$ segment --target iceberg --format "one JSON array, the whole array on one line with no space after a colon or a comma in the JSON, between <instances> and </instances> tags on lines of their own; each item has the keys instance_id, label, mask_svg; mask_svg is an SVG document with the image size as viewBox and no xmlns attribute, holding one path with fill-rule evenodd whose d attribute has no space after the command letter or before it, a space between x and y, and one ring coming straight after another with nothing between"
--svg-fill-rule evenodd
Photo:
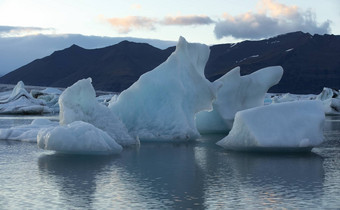
<instances>
[{"instance_id":1,"label":"iceberg","mask_svg":"<svg viewBox=\"0 0 340 210\"><path fill-rule=\"evenodd\" d=\"M330 115L340 115L340 95L339 91L334 89L328 88L325 87L321 93L316 97L317 100L321 100L324 106L324 108L325 114Z\"/></svg>"},{"instance_id":2,"label":"iceberg","mask_svg":"<svg viewBox=\"0 0 340 210\"><path fill-rule=\"evenodd\" d=\"M57 126L52 128L42 129L39 132L37 136L37 141L38 147L47 150L51 150L62 153L79 154L87 154L100 155L117 154L122 151L122 147L113 139L105 132L88 123L80 121L76 121L64 126Z\"/></svg>"},{"instance_id":3,"label":"iceberg","mask_svg":"<svg viewBox=\"0 0 340 210\"><path fill-rule=\"evenodd\" d=\"M45 101L46 105L50 108L52 112L57 113L59 112L59 103L58 105L59 96L61 95L62 91L56 88L46 88L42 90L31 90L30 94L34 97L33 98L39 99Z\"/></svg>"},{"instance_id":4,"label":"iceberg","mask_svg":"<svg viewBox=\"0 0 340 210\"><path fill-rule=\"evenodd\" d=\"M229 134L216 144L230 150L242 150L246 151L250 150L269 151L310 151L314 147L322 143L324 138L323 135L323 129L325 118L322 102L313 100L315 101L303 101L289 102L253 108L237 112L235 118L234 124Z\"/></svg>"},{"instance_id":5,"label":"iceberg","mask_svg":"<svg viewBox=\"0 0 340 210\"><path fill-rule=\"evenodd\" d=\"M326 115L340 115L340 98L330 98L322 101L324 107L324 111Z\"/></svg>"},{"instance_id":6,"label":"iceberg","mask_svg":"<svg viewBox=\"0 0 340 210\"><path fill-rule=\"evenodd\" d=\"M272 94L273 97L271 98L270 102L267 102L267 104L274 103L282 103L295 101L310 100L317 100L322 102L324 107L324 111L326 115L340 115L340 98L339 91L331 88L324 87L321 93L317 95L311 94L304 95L285 93L287 94Z\"/></svg>"},{"instance_id":7,"label":"iceberg","mask_svg":"<svg viewBox=\"0 0 340 210\"><path fill-rule=\"evenodd\" d=\"M65 89L59 98L60 114L59 112L60 120L60 125L66 125L71 123L75 121L83 121L91 124L100 129L104 131L115 140L119 144L125 146L131 145L139 143L138 139L130 136L126 127L109 108L102 104L97 101L95 91L91 83L92 82L91 78L80 80L71 86Z\"/></svg>"},{"instance_id":8,"label":"iceberg","mask_svg":"<svg viewBox=\"0 0 340 210\"><path fill-rule=\"evenodd\" d=\"M106 95L101 95L96 97L97 101L101 104L106 105L104 106L108 106L111 101L112 100L116 100L114 99L118 97L118 94L104 94Z\"/></svg>"},{"instance_id":9,"label":"iceberg","mask_svg":"<svg viewBox=\"0 0 340 210\"><path fill-rule=\"evenodd\" d=\"M7 95L2 95L0 102L0 114L39 114L51 112L49 108L43 100L36 99L31 96L26 90L23 82L19 81L12 91L11 94Z\"/></svg>"},{"instance_id":10,"label":"iceberg","mask_svg":"<svg viewBox=\"0 0 340 210\"><path fill-rule=\"evenodd\" d=\"M47 120L49 119L35 119L28 125L23 125L9 128L1 129L0 130L0 139L9 140L13 140L31 142L37 142L37 135L40 129L52 128L58 125L58 122Z\"/></svg>"},{"instance_id":11,"label":"iceberg","mask_svg":"<svg viewBox=\"0 0 340 210\"><path fill-rule=\"evenodd\" d=\"M196 128L194 119L195 114L203 110L208 110L212 108L212 102L215 97L215 87L204 77L204 69L210 53L210 48L206 45L195 43L189 43L182 37L180 37L175 50L166 61L154 69L142 75L132 86L125 90L118 96L117 100L109 104L109 108L119 117L126 126L131 134L140 138L140 140L162 141L175 140L188 140L195 139L200 136Z\"/></svg>"},{"instance_id":12,"label":"iceberg","mask_svg":"<svg viewBox=\"0 0 340 210\"><path fill-rule=\"evenodd\" d=\"M265 96L269 88L278 83L281 79L283 74L283 70L281 66L273 66L271 67L263 68L251 74L243 76L240 75L240 67L236 67L214 82L216 84L220 83L222 86L217 92L217 97L213 104L213 111L205 111L201 112L196 115L196 121L197 129L202 133L225 133L229 132L233 124L236 112L255 107L264 105Z\"/></svg>"},{"instance_id":13,"label":"iceberg","mask_svg":"<svg viewBox=\"0 0 340 210\"><path fill-rule=\"evenodd\" d=\"M340 99L340 94L338 90L333 89L325 87L324 87L322 91L319 95L317 95L316 99L323 101L329 99L333 98L337 98Z\"/></svg>"}]
</instances>

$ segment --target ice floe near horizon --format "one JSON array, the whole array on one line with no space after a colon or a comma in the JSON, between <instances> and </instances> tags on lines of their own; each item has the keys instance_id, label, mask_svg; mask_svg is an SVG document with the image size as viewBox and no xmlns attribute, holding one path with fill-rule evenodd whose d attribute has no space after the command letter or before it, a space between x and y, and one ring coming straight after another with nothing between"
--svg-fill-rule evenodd
<instances>
[{"instance_id":1,"label":"ice floe near horizon","mask_svg":"<svg viewBox=\"0 0 340 210\"><path fill-rule=\"evenodd\" d=\"M317 146L323 142L323 129L325 118L322 102L318 101L297 101L295 102L290 102L275 104L253 108L237 112L235 118L234 124L229 134L217 143L218 145L231 150L251 151L254 150L264 151L309 150L313 147Z\"/></svg>"},{"instance_id":2,"label":"ice floe near horizon","mask_svg":"<svg viewBox=\"0 0 340 210\"><path fill-rule=\"evenodd\" d=\"M51 128L58 125L59 123L55 121L53 121L46 119L35 119L28 125L15 126L15 127L0 129L0 139L9 140L23 141L30 142L37 142L37 135L40 129Z\"/></svg>"},{"instance_id":3,"label":"ice floe near horizon","mask_svg":"<svg viewBox=\"0 0 340 210\"><path fill-rule=\"evenodd\" d=\"M35 98L38 99L45 101L46 105L50 108L51 112L56 113L60 112L59 111L59 106L58 101L60 94L61 96L62 91L56 88L46 88L42 90L37 90L35 89L31 90L30 94Z\"/></svg>"},{"instance_id":4,"label":"ice floe near horizon","mask_svg":"<svg viewBox=\"0 0 340 210\"><path fill-rule=\"evenodd\" d=\"M83 121L91 124L99 129L103 130L110 136L119 144L123 146L134 145L139 143L137 139L130 136L126 127L110 109L97 101L95 91L93 87L91 78L80 80L71 86L65 89L59 98L60 114L59 112L60 120L60 125L66 125L71 123L75 121Z\"/></svg>"},{"instance_id":5,"label":"ice floe near horizon","mask_svg":"<svg viewBox=\"0 0 340 210\"><path fill-rule=\"evenodd\" d=\"M166 61L151 71L144 74L129 88L120 94L115 102L110 103L109 107L123 122L133 136L137 136L142 140L168 141L169 140L188 140L198 138L200 135L196 128L194 119L195 114L203 110L207 110L212 108L212 101L215 97L214 93L216 88L204 77L204 69L210 53L210 49L207 45L195 43L189 43L182 37L180 37L174 53L172 53Z\"/></svg>"},{"instance_id":6,"label":"ice floe near horizon","mask_svg":"<svg viewBox=\"0 0 340 210\"><path fill-rule=\"evenodd\" d=\"M312 100L317 100L322 102L324 107L324 111L326 115L340 115L340 97L339 90L332 89L330 88L324 87L321 93L317 95L313 94L292 94L288 93L282 94L274 94L272 93L266 94L265 102L267 105L273 103L281 103L297 101Z\"/></svg>"},{"instance_id":7,"label":"ice floe near horizon","mask_svg":"<svg viewBox=\"0 0 340 210\"><path fill-rule=\"evenodd\" d=\"M62 153L77 154L87 154L100 155L117 154L122 151L122 147L113 139L105 132L88 123L80 121L75 121L71 123L66 125L60 125L52 128L42 129L39 132L37 136L37 143L39 148L47 150L51 150Z\"/></svg>"},{"instance_id":8,"label":"ice floe near horizon","mask_svg":"<svg viewBox=\"0 0 340 210\"><path fill-rule=\"evenodd\" d=\"M1 95L0 106L0 114L38 114L47 113L51 112L50 108L46 105L45 101L38 99L33 98L30 94L26 91L24 83L21 81L19 81L10 94L3 94Z\"/></svg>"},{"instance_id":9,"label":"ice floe near horizon","mask_svg":"<svg viewBox=\"0 0 340 210\"><path fill-rule=\"evenodd\" d=\"M280 66L274 66L270 67L264 68L250 74L243 76L240 75L240 67L236 67L214 82L222 84L222 87L217 92L217 97L213 104L213 111L202 111L196 115L196 121L197 129L202 133L227 133L232 127L236 112L250 108L264 105L265 96L269 88L276 84L281 80L283 73L283 68Z\"/></svg>"}]
</instances>

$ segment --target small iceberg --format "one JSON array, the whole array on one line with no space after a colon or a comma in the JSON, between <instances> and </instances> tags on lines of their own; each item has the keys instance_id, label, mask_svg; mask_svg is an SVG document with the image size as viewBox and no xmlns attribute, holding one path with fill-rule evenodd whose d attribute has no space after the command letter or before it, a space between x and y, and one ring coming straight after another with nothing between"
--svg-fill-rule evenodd
<instances>
[{"instance_id":1,"label":"small iceberg","mask_svg":"<svg viewBox=\"0 0 340 210\"><path fill-rule=\"evenodd\" d=\"M326 115L340 115L340 95L339 91L334 89L328 88L325 87L321 93L316 97L317 100L321 100L324 106L324 110Z\"/></svg>"},{"instance_id":2,"label":"small iceberg","mask_svg":"<svg viewBox=\"0 0 340 210\"><path fill-rule=\"evenodd\" d=\"M21 81L19 81L10 94L6 96L2 95L0 102L0 114L38 114L47 113L51 112L50 108L46 105L45 101L33 98L30 94L26 91L24 83Z\"/></svg>"},{"instance_id":3,"label":"small iceberg","mask_svg":"<svg viewBox=\"0 0 340 210\"><path fill-rule=\"evenodd\" d=\"M123 146L135 145L139 143L138 139L130 136L126 127L110 109L104 105L99 103L96 98L96 94L94 89L92 85L92 78L80 80L71 86L65 89L59 98L60 114L59 112L60 120L60 125L66 125L71 123L75 121L81 121L89 123L105 132L114 139L119 144Z\"/></svg>"},{"instance_id":4,"label":"small iceberg","mask_svg":"<svg viewBox=\"0 0 340 210\"><path fill-rule=\"evenodd\" d=\"M76 121L64 126L57 126L52 128L44 129L40 130L37 136L37 143L39 148L47 150L51 150L62 153L77 154L85 154L100 155L117 154L122 151L122 147L113 139L105 132L88 123L80 121Z\"/></svg>"},{"instance_id":5,"label":"small iceberg","mask_svg":"<svg viewBox=\"0 0 340 210\"><path fill-rule=\"evenodd\" d=\"M236 113L234 124L229 134L216 144L230 150L245 151L310 151L313 147L317 146L323 142L323 130L325 118L322 102L313 100L315 101L305 101L289 102L258 107L245 110Z\"/></svg>"},{"instance_id":6,"label":"small iceberg","mask_svg":"<svg viewBox=\"0 0 340 210\"><path fill-rule=\"evenodd\" d=\"M30 94L34 97L33 98L39 99L45 101L46 105L50 108L52 112L57 113L59 112L59 106L58 101L62 91L56 88L46 88L42 90L31 90Z\"/></svg>"},{"instance_id":7,"label":"small iceberg","mask_svg":"<svg viewBox=\"0 0 340 210\"><path fill-rule=\"evenodd\" d=\"M267 97L267 104L274 103L282 103L295 101L310 100L317 100L322 102L324 107L324 111L326 115L340 115L340 95L339 90L332 89L330 88L324 87L321 93L317 95L313 94L303 95L286 93L284 94L268 94Z\"/></svg>"},{"instance_id":8,"label":"small iceberg","mask_svg":"<svg viewBox=\"0 0 340 210\"><path fill-rule=\"evenodd\" d=\"M37 142L37 135L40 129L52 128L58 125L58 122L47 120L49 119L35 119L28 125L22 125L4 129L0 129L0 139L7 140L25 141L28 142Z\"/></svg>"}]
</instances>

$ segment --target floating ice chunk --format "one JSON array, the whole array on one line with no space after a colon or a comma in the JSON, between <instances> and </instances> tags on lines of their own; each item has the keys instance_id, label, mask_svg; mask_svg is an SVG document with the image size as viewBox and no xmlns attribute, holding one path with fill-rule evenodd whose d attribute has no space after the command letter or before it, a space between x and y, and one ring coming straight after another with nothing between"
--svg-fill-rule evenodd
<instances>
[{"instance_id":1,"label":"floating ice chunk","mask_svg":"<svg viewBox=\"0 0 340 210\"><path fill-rule=\"evenodd\" d=\"M319 95L317 95L316 99L322 101L322 102L324 106L324 110L326 115L340 115L340 94L338 90L333 89L325 87L324 87L322 91Z\"/></svg>"},{"instance_id":2,"label":"floating ice chunk","mask_svg":"<svg viewBox=\"0 0 340 210\"><path fill-rule=\"evenodd\" d=\"M324 101L325 100L332 98L339 98L340 100L340 95L339 91L330 88L324 87L322 91L319 95L318 94L316 99Z\"/></svg>"},{"instance_id":3,"label":"floating ice chunk","mask_svg":"<svg viewBox=\"0 0 340 210\"><path fill-rule=\"evenodd\" d=\"M0 114L40 114L44 113L51 112L51 110L48 106L47 107L45 102L41 100L33 98L26 90L23 82L19 81L11 93L11 94L6 97L2 96L1 98L2 98L0 102Z\"/></svg>"},{"instance_id":4,"label":"floating ice chunk","mask_svg":"<svg viewBox=\"0 0 340 210\"><path fill-rule=\"evenodd\" d=\"M283 74L283 69L279 66L273 66L271 67L263 68L251 74L243 76L240 75L240 68L236 67L213 83L222 83L223 85L217 92L217 98L213 103L213 110L209 112L205 111L198 113L196 117L196 121L197 129L202 133L226 133L231 129L236 112L258 106L264 105L264 101L265 95L268 89L279 82Z\"/></svg>"},{"instance_id":5,"label":"floating ice chunk","mask_svg":"<svg viewBox=\"0 0 340 210\"><path fill-rule=\"evenodd\" d=\"M39 99L45 101L46 105L50 108L52 112L59 112L59 103L58 105L59 96L61 95L62 91L56 88L45 88L47 89L39 90L33 90L29 93L33 96L33 98Z\"/></svg>"},{"instance_id":6,"label":"floating ice chunk","mask_svg":"<svg viewBox=\"0 0 340 210\"><path fill-rule=\"evenodd\" d=\"M340 115L340 99L336 98L330 98L322 101L324 107L324 111L326 115Z\"/></svg>"},{"instance_id":7,"label":"floating ice chunk","mask_svg":"<svg viewBox=\"0 0 340 210\"><path fill-rule=\"evenodd\" d=\"M56 88L46 88L42 90L33 90L31 91L31 95L35 98L37 98L42 95L61 95L62 91Z\"/></svg>"},{"instance_id":8,"label":"floating ice chunk","mask_svg":"<svg viewBox=\"0 0 340 210\"><path fill-rule=\"evenodd\" d=\"M113 98L117 98L118 95L116 94L104 94L106 95L97 96L96 98L99 103L104 105L107 106L108 106L112 99Z\"/></svg>"},{"instance_id":9,"label":"floating ice chunk","mask_svg":"<svg viewBox=\"0 0 340 210\"><path fill-rule=\"evenodd\" d=\"M65 125L71 123L75 121L82 121L87 122L104 131L108 133L118 143L124 146L128 145L137 144L139 143L137 139L130 136L127 129L124 125L111 110L107 107L99 103L96 98L95 91L91 83L92 82L91 78L80 80L71 86L66 89L61 95L59 99L60 113L60 124Z\"/></svg>"},{"instance_id":10,"label":"floating ice chunk","mask_svg":"<svg viewBox=\"0 0 340 210\"><path fill-rule=\"evenodd\" d=\"M0 139L9 140L25 141L30 142L37 142L37 135L40 129L51 128L58 125L58 122L51 121L47 119L34 119L31 124L27 125L23 125L4 129L0 129Z\"/></svg>"},{"instance_id":11,"label":"floating ice chunk","mask_svg":"<svg viewBox=\"0 0 340 210\"><path fill-rule=\"evenodd\" d=\"M292 150L311 150L311 148L322 143L323 139L323 129L325 117L323 110L322 103L318 101L299 101L295 102L290 102L259 107L241 111L236 113L234 124L229 134L216 144L227 149L236 150L275 150L279 151Z\"/></svg>"},{"instance_id":12,"label":"floating ice chunk","mask_svg":"<svg viewBox=\"0 0 340 210\"><path fill-rule=\"evenodd\" d=\"M80 154L116 154L122 152L122 147L113 139L105 132L99 129L88 123L80 121L76 121L64 126L59 126L40 130L37 137L37 141L38 147L47 150L51 150L63 153Z\"/></svg>"},{"instance_id":13,"label":"floating ice chunk","mask_svg":"<svg viewBox=\"0 0 340 210\"><path fill-rule=\"evenodd\" d=\"M129 132L143 140L167 141L168 140L188 140L200 137L195 125L194 117L197 112L213 108L211 105L213 99L215 98L213 85L204 77L204 69L210 53L209 47L205 45L196 43L189 43L182 37L180 37L174 53L172 53L166 61L151 71L144 74L129 88L121 93L118 97L117 101L110 103L109 108L116 113L127 127Z\"/></svg>"},{"instance_id":14,"label":"floating ice chunk","mask_svg":"<svg viewBox=\"0 0 340 210\"><path fill-rule=\"evenodd\" d=\"M287 94L279 94L273 97L272 100L273 103L280 103L296 101L307 100L318 100L322 102L324 106L324 111L326 115L340 115L340 95L338 90L333 89L325 87L324 87L322 92L320 94L316 95L312 94L302 95L286 93Z\"/></svg>"},{"instance_id":15,"label":"floating ice chunk","mask_svg":"<svg viewBox=\"0 0 340 210\"><path fill-rule=\"evenodd\" d=\"M298 99L299 98L295 97L295 95L288 93L278 96L274 97L273 99L273 103L281 103L288 102L297 101Z\"/></svg>"}]
</instances>

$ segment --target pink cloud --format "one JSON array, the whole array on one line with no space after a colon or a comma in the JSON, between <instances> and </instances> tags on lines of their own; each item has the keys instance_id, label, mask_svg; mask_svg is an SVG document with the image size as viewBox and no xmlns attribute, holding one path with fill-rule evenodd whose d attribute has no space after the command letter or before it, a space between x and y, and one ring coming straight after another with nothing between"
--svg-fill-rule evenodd
<instances>
[{"instance_id":1,"label":"pink cloud","mask_svg":"<svg viewBox=\"0 0 340 210\"><path fill-rule=\"evenodd\" d=\"M289 6L275 2L274 0L261 0L258 5L257 11L252 11L242 14L233 16L227 13L223 15L224 19L217 22L214 31L216 37L220 39L224 37L231 36L235 38L248 39L252 39L263 38L294 31L300 31L320 34L329 33L331 21L327 20L320 24L316 20L316 15L310 10L301 11L296 5Z\"/></svg>"},{"instance_id":2,"label":"pink cloud","mask_svg":"<svg viewBox=\"0 0 340 210\"><path fill-rule=\"evenodd\" d=\"M108 18L107 20L111 25L117 29L119 33L129 33L132 29L147 30L154 30L155 28L154 24L157 22L155 19L146 17L138 16L128 16L126 17L120 18L114 17L116 18Z\"/></svg>"}]
</instances>

